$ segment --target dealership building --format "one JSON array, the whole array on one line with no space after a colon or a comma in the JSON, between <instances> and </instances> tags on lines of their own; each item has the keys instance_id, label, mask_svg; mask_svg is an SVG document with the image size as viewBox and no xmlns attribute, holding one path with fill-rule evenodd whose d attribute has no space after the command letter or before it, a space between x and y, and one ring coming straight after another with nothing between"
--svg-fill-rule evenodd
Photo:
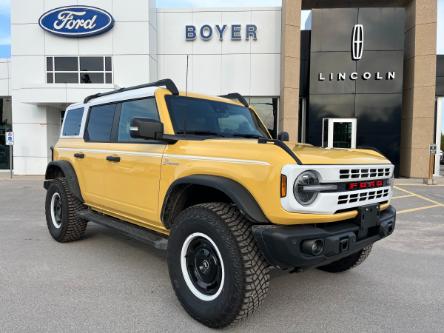
<instances>
[{"instance_id":1,"label":"dealership building","mask_svg":"<svg viewBox=\"0 0 444 333\"><path fill-rule=\"evenodd\" d=\"M288 131L291 140L327 147L349 148L372 147L387 155L395 165L399 176L427 178L429 170L430 144L440 145L444 87L444 59L436 55L437 21L437 4L435 0L350 1L346 0L283 0L282 7L269 8L159 9L151 0L87 0L67 2L59 0L13 0L11 6L11 59L0 60L0 169L9 169L9 146L5 146L5 133L12 130L14 134L13 159L14 173L18 175L43 174L51 155L50 147L56 144L65 107L92 94L167 78L172 78L180 89L216 95L238 92L245 96L260 114L273 133ZM309 19L301 25L301 10L312 10ZM439 155L434 162L435 174L439 174Z\"/></svg>"}]
</instances>

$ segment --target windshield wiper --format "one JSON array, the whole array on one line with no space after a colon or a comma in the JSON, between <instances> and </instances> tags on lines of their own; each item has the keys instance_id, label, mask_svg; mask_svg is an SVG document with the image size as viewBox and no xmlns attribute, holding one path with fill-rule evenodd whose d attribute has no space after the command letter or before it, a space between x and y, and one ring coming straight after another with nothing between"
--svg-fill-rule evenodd
<instances>
[{"instance_id":1,"label":"windshield wiper","mask_svg":"<svg viewBox=\"0 0 444 333\"><path fill-rule=\"evenodd\" d=\"M190 131L186 130L188 131L180 131L176 132L176 134L181 135L185 134L196 135L201 135L216 136L223 137L225 136L220 133L209 131L202 131L198 130L194 131Z\"/></svg>"}]
</instances>

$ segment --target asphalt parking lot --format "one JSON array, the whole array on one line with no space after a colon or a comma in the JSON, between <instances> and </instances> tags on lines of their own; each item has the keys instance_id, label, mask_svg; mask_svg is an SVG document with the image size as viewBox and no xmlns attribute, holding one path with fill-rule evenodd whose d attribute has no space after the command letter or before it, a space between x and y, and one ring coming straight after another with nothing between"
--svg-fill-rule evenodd
<instances>
[{"instance_id":1,"label":"asphalt parking lot","mask_svg":"<svg viewBox=\"0 0 444 333\"><path fill-rule=\"evenodd\" d=\"M9 180L2 178L0 185L0 332L204 332L209 330L193 320L183 311L171 288L164 254L148 246L129 239L101 226L89 224L85 239L64 245L53 241L47 231L44 215L44 192L40 179ZM395 190L393 203L399 212L396 231L391 237L378 243L368 260L355 270L341 274L332 274L314 270L293 274L277 272L273 274L269 296L261 308L247 321L225 330L229 332L251 331L260 332L442 332L444 323L444 185L426 186L399 182Z\"/></svg>"}]
</instances>

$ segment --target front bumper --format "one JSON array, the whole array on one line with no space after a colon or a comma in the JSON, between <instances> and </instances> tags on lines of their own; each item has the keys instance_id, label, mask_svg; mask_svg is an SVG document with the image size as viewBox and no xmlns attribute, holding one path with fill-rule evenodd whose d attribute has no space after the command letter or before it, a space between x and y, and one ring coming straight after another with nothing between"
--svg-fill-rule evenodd
<instances>
[{"instance_id":1,"label":"front bumper","mask_svg":"<svg viewBox=\"0 0 444 333\"><path fill-rule=\"evenodd\" d=\"M267 261L272 265L282 269L295 268L304 268L320 266L333 262L360 250L391 234L395 228L396 214L396 210L390 206L378 215L375 225L365 226L360 216L356 219L343 222L312 225L283 226L271 225L257 225L253 226L253 233L259 247ZM323 244L323 249L322 253L318 255L314 255L306 253L302 250L302 242L311 240L320 240Z\"/></svg>"}]
</instances>

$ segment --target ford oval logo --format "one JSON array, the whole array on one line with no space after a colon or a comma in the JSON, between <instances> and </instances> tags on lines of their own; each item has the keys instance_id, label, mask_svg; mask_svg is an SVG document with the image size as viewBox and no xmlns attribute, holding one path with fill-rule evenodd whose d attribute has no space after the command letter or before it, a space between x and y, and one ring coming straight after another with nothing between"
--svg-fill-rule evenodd
<instances>
[{"instance_id":1,"label":"ford oval logo","mask_svg":"<svg viewBox=\"0 0 444 333\"><path fill-rule=\"evenodd\" d=\"M62 7L56 8L45 13L39 18L39 24L42 29L54 34L67 37L86 37L100 34L109 30L113 27L114 21L113 17L106 11L95 7L85 6L66 6Z\"/></svg>"}]
</instances>

